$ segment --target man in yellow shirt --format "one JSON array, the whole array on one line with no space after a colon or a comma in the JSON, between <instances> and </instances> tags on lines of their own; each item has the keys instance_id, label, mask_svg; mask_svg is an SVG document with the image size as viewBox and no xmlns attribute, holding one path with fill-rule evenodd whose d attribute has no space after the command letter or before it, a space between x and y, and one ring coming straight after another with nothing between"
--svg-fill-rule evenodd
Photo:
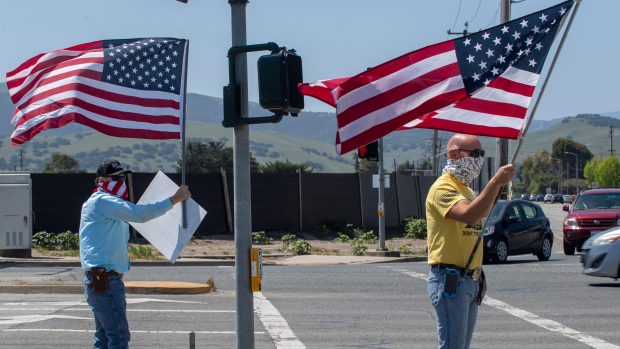
<instances>
[{"instance_id":1,"label":"man in yellow shirt","mask_svg":"<svg viewBox=\"0 0 620 349\"><path fill-rule=\"evenodd\" d=\"M484 152L481 148L481 144L476 136L463 134L454 134L449 141L446 150L448 162L441 175L430 188L426 201L426 215L428 231L428 262L431 267L428 279L428 291L431 302L436 312L439 349L465 349L469 348L477 316L478 306L479 277L482 263L482 248L478 248L468 269L464 270L481 228L481 222L490 210L501 187L509 182L515 173L515 167L511 164L501 167L477 198L469 185L472 180L479 176L484 160Z\"/></svg>"}]
</instances>

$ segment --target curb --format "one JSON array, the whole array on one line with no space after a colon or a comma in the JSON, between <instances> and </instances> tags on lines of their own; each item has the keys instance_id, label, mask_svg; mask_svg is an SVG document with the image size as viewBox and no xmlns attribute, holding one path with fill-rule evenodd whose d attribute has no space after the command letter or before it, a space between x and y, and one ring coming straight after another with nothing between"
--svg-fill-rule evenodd
<instances>
[{"instance_id":1,"label":"curb","mask_svg":"<svg viewBox=\"0 0 620 349\"><path fill-rule=\"evenodd\" d=\"M203 284L184 282L150 281L126 281L125 286L126 294L199 294L210 293L212 290L212 286L207 284ZM46 285L31 285L26 284L22 285L0 285L0 293L25 294L84 294L84 286L80 284Z\"/></svg>"}]
</instances>

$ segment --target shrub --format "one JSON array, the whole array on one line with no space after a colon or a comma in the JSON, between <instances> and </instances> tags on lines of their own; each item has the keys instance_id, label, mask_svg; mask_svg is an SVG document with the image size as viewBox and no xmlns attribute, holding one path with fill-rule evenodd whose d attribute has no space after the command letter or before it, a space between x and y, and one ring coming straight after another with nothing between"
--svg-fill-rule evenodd
<instances>
[{"instance_id":1,"label":"shrub","mask_svg":"<svg viewBox=\"0 0 620 349\"><path fill-rule=\"evenodd\" d=\"M373 230L368 231L366 232L360 229L355 229L355 238L360 240L364 243L375 243L377 239L375 235Z\"/></svg>"},{"instance_id":2,"label":"shrub","mask_svg":"<svg viewBox=\"0 0 620 349\"><path fill-rule=\"evenodd\" d=\"M364 243L364 241L360 239L355 239L351 241L352 250L352 254L356 256L360 256L364 255L368 248Z\"/></svg>"},{"instance_id":3,"label":"shrub","mask_svg":"<svg viewBox=\"0 0 620 349\"><path fill-rule=\"evenodd\" d=\"M48 250L79 250L79 235L70 231L67 231L59 234L55 233L49 233L45 231L41 231L34 234L32 240L34 248L36 247Z\"/></svg>"},{"instance_id":4,"label":"shrub","mask_svg":"<svg viewBox=\"0 0 620 349\"><path fill-rule=\"evenodd\" d=\"M295 234L286 234L282 236L281 240L284 248L285 248L291 244L293 242L297 240L297 238Z\"/></svg>"},{"instance_id":5,"label":"shrub","mask_svg":"<svg viewBox=\"0 0 620 349\"><path fill-rule=\"evenodd\" d=\"M342 242L346 242L350 241L350 237L347 235L340 232L338 232L338 237L334 240Z\"/></svg>"},{"instance_id":6,"label":"shrub","mask_svg":"<svg viewBox=\"0 0 620 349\"><path fill-rule=\"evenodd\" d=\"M254 244L263 245L268 245L272 243L273 239L268 236L267 235L265 231L259 231L257 232L252 232L252 241Z\"/></svg>"},{"instance_id":7,"label":"shrub","mask_svg":"<svg viewBox=\"0 0 620 349\"><path fill-rule=\"evenodd\" d=\"M287 250L295 255L305 255L310 253L310 249L311 247L310 243L302 239L298 239L298 240L293 241L288 245Z\"/></svg>"},{"instance_id":8,"label":"shrub","mask_svg":"<svg viewBox=\"0 0 620 349\"><path fill-rule=\"evenodd\" d=\"M409 244L404 244L406 245L401 245L399 248L399 252L404 255L409 255L413 254L412 250L411 249L412 246Z\"/></svg>"},{"instance_id":9,"label":"shrub","mask_svg":"<svg viewBox=\"0 0 620 349\"><path fill-rule=\"evenodd\" d=\"M136 245L128 247L128 251L130 258L141 259L150 259L154 257L153 254L153 249L147 246Z\"/></svg>"},{"instance_id":10,"label":"shrub","mask_svg":"<svg viewBox=\"0 0 620 349\"><path fill-rule=\"evenodd\" d=\"M405 219L405 238L424 239L427 237L427 227L425 219L418 219L411 217Z\"/></svg>"}]
</instances>

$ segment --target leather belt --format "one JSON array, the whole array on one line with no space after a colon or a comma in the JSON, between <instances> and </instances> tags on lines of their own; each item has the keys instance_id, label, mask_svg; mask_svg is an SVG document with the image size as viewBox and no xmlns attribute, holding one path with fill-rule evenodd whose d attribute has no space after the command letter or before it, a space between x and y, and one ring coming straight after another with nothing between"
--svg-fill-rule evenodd
<instances>
[{"instance_id":1,"label":"leather belt","mask_svg":"<svg viewBox=\"0 0 620 349\"><path fill-rule=\"evenodd\" d=\"M91 276L95 276L105 274L105 276L115 276L121 279L123 278L123 274L117 272L113 270L107 271L102 267L94 267L96 268L92 268L89 270L85 272Z\"/></svg>"},{"instance_id":2,"label":"leather belt","mask_svg":"<svg viewBox=\"0 0 620 349\"><path fill-rule=\"evenodd\" d=\"M465 268L454 265L438 263L439 264L435 264L431 265L431 268L434 268L438 270L453 269L454 269L460 272L459 273L463 274ZM481 273L482 268L477 268L472 270L468 270L466 274L465 275L466 277L470 277L474 280L478 280L479 277Z\"/></svg>"}]
</instances>

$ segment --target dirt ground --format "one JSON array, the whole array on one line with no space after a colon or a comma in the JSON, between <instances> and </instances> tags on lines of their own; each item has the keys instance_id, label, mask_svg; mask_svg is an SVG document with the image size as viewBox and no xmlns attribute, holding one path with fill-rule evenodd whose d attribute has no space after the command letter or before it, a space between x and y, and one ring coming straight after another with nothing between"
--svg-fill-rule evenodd
<instances>
[{"instance_id":1,"label":"dirt ground","mask_svg":"<svg viewBox=\"0 0 620 349\"><path fill-rule=\"evenodd\" d=\"M235 251L235 244L233 234L223 234L221 235L209 235L205 237L193 238L182 252L181 257L206 258L212 256L216 256L220 258L228 256L234 257ZM317 255L352 255L352 247L351 242L341 242L336 239L336 235L325 236L320 239L311 234L298 233L297 238L306 240L311 246L310 253ZM402 256L414 256L425 255L426 241L422 240L387 236L386 246L389 251L399 251ZM260 245L255 244L252 246L262 248L263 256L276 255L286 255L291 253L283 250L281 238L283 234L273 233L267 235L272 238L273 243ZM32 257L55 256L61 256L78 257L78 251L52 251L32 249ZM132 259L165 259L146 239L136 243L130 242L130 247L150 247L153 252L152 258L143 258L131 255ZM378 246L378 242L370 244L365 244L369 251L374 251Z\"/></svg>"}]
</instances>

